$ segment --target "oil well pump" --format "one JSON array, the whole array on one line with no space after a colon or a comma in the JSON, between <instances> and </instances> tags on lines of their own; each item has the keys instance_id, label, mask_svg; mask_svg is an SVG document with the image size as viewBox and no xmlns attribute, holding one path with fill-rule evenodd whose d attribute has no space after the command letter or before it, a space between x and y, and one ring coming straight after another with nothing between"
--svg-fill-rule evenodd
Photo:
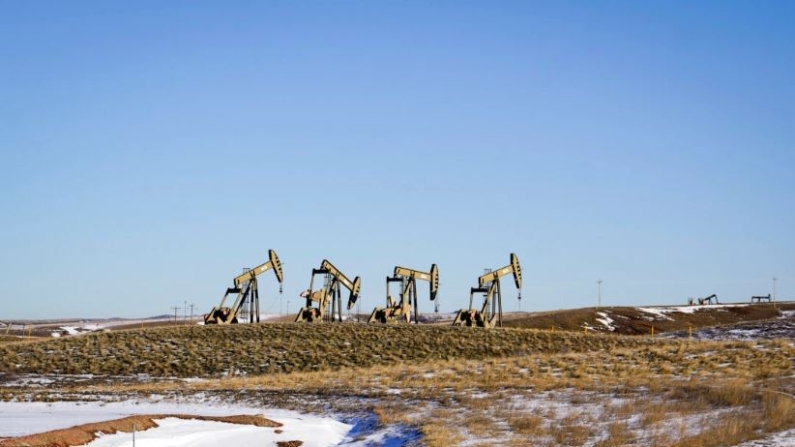
<instances>
[{"instance_id":1,"label":"oil well pump","mask_svg":"<svg viewBox=\"0 0 795 447\"><path fill-rule=\"evenodd\" d=\"M394 269L393 276L386 278L386 307L374 309L368 320L369 323L376 322L386 323L404 321L410 324L411 318L411 308L413 303L414 311L414 321L418 324L418 301L416 279L428 281L430 285L430 299L435 300L439 284L438 267L433 263L429 273L397 266ZM401 284L400 301L395 300L390 293L390 286L393 282Z\"/></svg>"},{"instance_id":2,"label":"oil well pump","mask_svg":"<svg viewBox=\"0 0 795 447\"><path fill-rule=\"evenodd\" d=\"M522 283L521 268L516 254L510 253L510 264L499 269L487 272L480 276L478 280L478 287L471 288L469 309L460 309L452 325L489 328L497 326L502 327L502 306L500 278L509 274L513 275L514 281L519 293L518 299L521 299L521 291ZM482 293L484 297L484 304L480 311L473 309L473 301L475 293Z\"/></svg>"},{"instance_id":3,"label":"oil well pump","mask_svg":"<svg viewBox=\"0 0 795 447\"><path fill-rule=\"evenodd\" d=\"M330 262L324 259L321 264L320 268L312 270L312 276L309 289L302 292L300 296L306 299L306 305L300 309L294 322L319 322L325 320L331 321L342 320L341 287L343 286L350 291L347 308L351 309L358 298L361 286L361 280L358 276L352 281ZM315 291L314 287L315 275L323 275L323 285ZM331 305L331 312L327 313L329 305ZM317 303L317 307L313 307L313 303Z\"/></svg>"},{"instance_id":4,"label":"oil well pump","mask_svg":"<svg viewBox=\"0 0 795 447\"><path fill-rule=\"evenodd\" d=\"M275 251L269 249L269 260L255 268L247 270L233 279L233 287L227 289L219 305L213 308L204 318L205 324L223 324L238 323L238 314L249 303L249 318L251 323L260 321L260 313L258 283L257 277L261 274L272 269L280 285L279 292L282 293L283 273L282 266ZM230 295L235 295L235 300L231 306L225 307L226 302Z\"/></svg>"},{"instance_id":5,"label":"oil well pump","mask_svg":"<svg viewBox=\"0 0 795 447\"><path fill-rule=\"evenodd\" d=\"M716 304L720 304L718 300L718 298L716 294L712 294L712 295L702 298L698 298L697 300L699 305Z\"/></svg>"}]
</instances>

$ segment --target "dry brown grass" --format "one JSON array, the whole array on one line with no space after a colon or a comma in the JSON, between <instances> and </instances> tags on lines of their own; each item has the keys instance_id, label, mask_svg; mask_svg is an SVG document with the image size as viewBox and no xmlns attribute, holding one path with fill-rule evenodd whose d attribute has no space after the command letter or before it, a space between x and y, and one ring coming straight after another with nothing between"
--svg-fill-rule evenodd
<instances>
[{"instance_id":1,"label":"dry brown grass","mask_svg":"<svg viewBox=\"0 0 795 447\"><path fill-rule=\"evenodd\" d=\"M517 435L537 437L542 435L541 428L542 430L544 421L542 417L522 411L514 410L505 419L511 431L517 434Z\"/></svg>"},{"instance_id":2,"label":"dry brown grass","mask_svg":"<svg viewBox=\"0 0 795 447\"><path fill-rule=\"evenodd\" d=\"M23 340L18 337L14 336L12 336L0 335L0 344L16 342Z\"/></svg>"},{"instance_id":3,"label":"dry brown grass","mask_svg":"<svg viewBox=\"0 0 795 447\"><path fill-rule=\"evenodd\" d=\"M457 446L464 439L464 435L450 422L458 420L459 416L454 411L446 409L440 409L432 412L430 420L421 426L424 442L429 447L450 447Z\"/></svg>"},{"instance_id":4,"label":"dry brown grass","mask_svg":"<svg viewBox=\"0 0 795 447\"><path fill-rule=\"evenodd\" d=\"M277 447L299 447L303 445L303 441L298 440L294 440L292 441L277 441Z\"/></svg>"},{"instance_id":5,"label":"dry brown grass","mask_svg":"<svg viewBox=\"0 0 795 447\"><path fill-rule=\"evenodd\" d=\"M606 438L595 443L594 447L614 447L625 446L634 444L636 440L636 436L626 421L616 421L610 423L607 428L608 433Z\"/></svg>"},{"instance_id":6,"label":"dry brown grass","mask_svg":"<svg viewBox=\"0 0 795 447\"><path fill-rule=\"evenodd\" d=\"M380 404L373 407L372 410L381 426L385 426L395 424L400 424L409 425L413 423L412 412L414 410L414 406L410 405L406 402L392 399L394 400L385 400Z\"/></svg>"},{"instance_id":7,"label":"dry brown grass","mask_svg":"<svg viewBox=\"0 0 795 447\"><path fill-rule=\"evenodd\" d=\"M554 334L542 331L508 329L487 331L435 326L387 326L348 324L301 325L295 324L268 324L203 327L198 326L110 332L21 344L17 343L0 345L0 371L71 374L123 374L145 373L162 377L219 376L231 372L246 375L272 374L330 370L345 368L462 358L483 359L538 353L605 351L650 345L649 340L603 336L585 336L577 334Z\"/></svg>"}]
</instances>

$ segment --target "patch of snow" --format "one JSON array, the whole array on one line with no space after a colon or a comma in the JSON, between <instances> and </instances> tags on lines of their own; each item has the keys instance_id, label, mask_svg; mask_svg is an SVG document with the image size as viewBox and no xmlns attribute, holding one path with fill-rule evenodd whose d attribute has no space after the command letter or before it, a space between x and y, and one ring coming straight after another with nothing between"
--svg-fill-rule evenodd
<instances>
[{"instance_id":1,"label":"patch of snow","mask_svg":"<svg viewBox=\"0 0 795 447\"><path fill-rule=\"evenodd\" d=\"M323 422L298 420L291 424L287 423L279 429L281 433L276 433L276 429L271 428L211 421L187 420L176 418L167 418L156 421L159 426L136 434L136 440L138 444L150 447L215 447L222 444L233 445L260 445L284 441L301 440L306 447L327 447L339 445L350 427L346 424L339 423L342 427L332 427ZM112 435L104 435L83 447L126 447L132 445L132 433L117 433Z\"/></svg>"},{"instance_id":2,"label":"patch of snow","mask_svg":"<svg viewBox=\"0 0 795 447\"><path fill-rule=\"evenodd\" d=\"M55 337L62 335L68 335L73 336L82 334L86 333L99 331L107 329L107 326L102 325L97 323L85 323L78 326L61 326L55 331L51 333ZM54 335L57 333L58 335Z\"/></svg>"},{"instance_id":3,"label":"patch of snow","mask_svg":"<svg viewBox=\"0 0 795 447\"><path fill-rule=\"evenodd\" d=\"M673 319L665 314L670 311L657 308L636 308L640 311L654 315L661 319L666 320L673 321ZM654 321L653 317L650 321ZM691 311L687 313L692 313Z\"/></svg>"},{"instance_id":4,"label":"patch of snow","mask_svg":"<svg viewBox=\"0 0 795 447\"><path fill-rule=\"evenodd\" d=\"M277 441L302 440L305 447L322 447L339 445L352 427L332 418L307 415L292 411L267 409L237 405L191 403L185 404L168 402L126 401L109 403L41 402L0 402L0 437L13 437L72 427L88 423L112 420L139 414L180 414L214 416L225 416L247 414L260 414L267 418L284 424L281 435L271 438L273 443ZM151 440L144 444L151 447L217 445L219 432L224 433L223 441L232 445L255 445L244 438L251 434L249 426L230 424L220 427L206 420L208 425L196 425L190 420L177 420L166 423L165 431L160 432L156 429L136 434L138 440L142 436L151 436ZM92 447L131 446L131 434L122 433L117 438L112 435L104 436L94 442L102 441L103 444L88 444ZM273 429L258 428L259 440L265 435L276 435ZM207 429L207 438L216 442L205 444L202 436ZM186 432L194 433L197 437L189 437ZM258 441L256 445L262 445L262 441Z\"/></svg>"},{"instance_id":5,"label":"patch of snow","mask_svg":"<svg viewBox=\"0 0 795 447\"><path fill-rule=\"evenodd\" d=\"M469 397L473 399L485 399L491 397L488 393L477 391L471 393Z\"/></svg>"},{"instance_id":6,"label":"patch of snow","mask_svg":"<svg viewBox=\"0 0 795 447\"><path fill-rule=\"evenodd\" d=\"M374 446L389 447L397 447L411 445L420 439L421 435L419 431L415 429L409 429L400 425L393 425L376 431L365 436L349 437L339 445L349 447L370 447Z\"/></svg>"},{"instance_id":7,"label":"patch of snow","mask_svg":"<svg viewBox=\"0 0 795 447\"><path fill-rule=\"evenodd\" d=\"M605 312L597 312L597 314L602 318L597 318L596 321L601 323L602 324L610 331L615 331L616 327L611 324L615 321L609 317Z\"/></svg>"},{"instance_id":8,"label":"patch of snow","mask_svg":"<svg viewBox=\"0 0 795 447\"><path fill-rule=\"evenodd\" d=\"M691 314L695 312L696 310L711 309L725 310L726 308L741 307L746 307L750 304L708 304L704 305L681 306L663 307L658 307L636 308L641 311L661 316L665 316L665 314L674 312Z\"/></svg>"},{"instance_id":9,"label":"patch of snow","mask_svg":"<svg viewBox=\"0 0 795 447\"><path fill-rule=\"evenodd\" d=\"M50 385L57 382L53 379L41 376L26 376L28 377L23 377L16 380L12 380L4 383L0 386L9 387L38 387Z\"/></svg>"},{"instance_id":10,"label":"patch of snow","mask_svg":"<svg viewBox=\"0 0 795 447\"><path fill-rule=\"evenodd\" d=\"M386 447L399 447L409 445L415 445L421 437L420 432L415 428L410 428L400 424L395 424L382 426L374 415L371 414L367 416L357 418L348 422L353 424L353 428L350 430L345 438L339 445L347 447L371 447L375 446Z\"/></svg>"},{"instance_id":11,"label":"patch of snow","mask_svg":"<svg viewBox=\"0 0 795 447\"><path fill-rule=\"evenodd\" d=\"M766 438L751 441L736 445L735 447L790 447L795 445L795 430L787 430L772 435Z\"/></svg>"}]
</instances>

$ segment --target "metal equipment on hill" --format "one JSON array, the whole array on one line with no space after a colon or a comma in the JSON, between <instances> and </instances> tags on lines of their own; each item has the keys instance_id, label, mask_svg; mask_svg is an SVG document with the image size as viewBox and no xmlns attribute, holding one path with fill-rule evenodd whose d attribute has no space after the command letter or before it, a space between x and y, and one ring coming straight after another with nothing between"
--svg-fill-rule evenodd
<instances>
[{"instance_id":1,"label":"metal equipment on hill","mask_svg":"<svg viewBox=\"0 0 795 447\"><path fill-rule=\"evenodd\" d=\"M341 285L350 291L347 308L351 309L358 298L361 285L360 276L351 281L329 261L324 259L319 269L313 269L309 289L301 293L301 297L306 299L306 306L300 309L294 322L319 322L325 319L331 321L342 320ZM315 275L325 275L323 286L317 290L313 289ZM330 315L327 311L330 303L332 309ZM313 307L313 302L319 303L317 307Z\"/></svg>"},{"instance_id":2,"label":"metal equipment on hill","mask_svg":"<svg viewBox=\"0 0 795 447\"><path fill-rule=\"evenodd\" d=\"M760 303L763 301L772 302L771 295L772 294L769 294L765 296L752 296L751 299L751 303L755 302Z\"/></svg>"},{"instance_id":3,"label":"metal equipment on hill","mask_svg":"<svg viewBox=\"0 0 795 447\"><path fill-rule=\"evenodd\" d=\"M386 277L386 307L374 309L368 320L369 323L376 322L386 323L404 321L410 324L411 318L411 307L413 302L414 310L414 321L418 324L418 304L416 279L428 281L430 285L430 299L435 300L439 284L438 267L433 263L429 273L397 266L394 268L393 277ZM401 283L400 302L390 295L390 283Z\"/></svg>"},{"instance_id":4,"label":"metal equipment on hill","mask_svg":"<svg viewBox=\"0 0 795 447\"><path fill-rule=\"evenodd\" d=\"M283 272L281 264L274 250L269 250L269 260L261 265L248 270L233 279L233 287L227 289L219 305L213 308L204 318L205 324L223 324L238 323L238 313L244 308L245 304L249 303L249 318L251 323L260 321L260 312L258 286L257 276L269 270L273 269L276 277L280 285L279 292L282 293ZM237 295L231 307L223 306L230 295Z\"/></svg>"},{"instance_id":5,"label":"metal equipment on hill","mask_svg":"<svg viewBox=\"0 0 795 447\"><path fill-rule=\"evenodd\" d=\"M460 309L452 325L472 326L489 328L502 325L502 310L500 278L509 274L513 274L515 285L519 292L518 298L521 299L521 291L522 283L521 268L516 254L510 253L510 264L502 268L482 274L478 280L478 287L471 288L469 309ZM473 309L474 293L484 293L484 305L480 311Z\"/></svg>"},{"instance_id":6,"label":"metal equipment on hill","mask_svg":"<svg viewBox=\"0 0 795 447\"><path fill-rule=\"evenodd\" d=\"M720 304L718 300L717 294L713 294L709 296L704 298L698 298L697 300L699 305L712 304Z\"/></svg>"}]
</instances>

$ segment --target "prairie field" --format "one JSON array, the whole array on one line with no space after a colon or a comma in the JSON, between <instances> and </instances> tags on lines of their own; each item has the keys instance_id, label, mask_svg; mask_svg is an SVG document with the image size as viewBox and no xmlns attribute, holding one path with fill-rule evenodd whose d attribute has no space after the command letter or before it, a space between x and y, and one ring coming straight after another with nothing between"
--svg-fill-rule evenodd
<instances>
[{"instance_id":1,"label":"prairie field","mask_svg":"<svg viewBox=\"0 0 795 447\"><path fill-rule=\"evenodd\" d=\"M572 330L515 327L487 330L434 325L294 324L290 323L219 326L184 326L115 330L47 340L22 340L0 343L0 396L4 402L105 402L153 399L202 403L235 402L334 415L349 421L369 421L369 432L392 432L397 445L452 446L648 446L732 446L773 436L795 436L795 352L791 311L780 312L776 318L734 325L699 327L692 333L660 329L663 335L623 335L617 331L595 330L602 314L617 322L621 311L586 311ZM764 337L765 327L790 327L789 336ZM758 336L741 340L713 335L738 333L756 328ZM366 432L349 445L381 445L367 442ZM657 324L639 315L638 321ZM692 328L693 321L677 324ZM0 445L13 445L11 438Z\"/></svg>"}]
</instances>

